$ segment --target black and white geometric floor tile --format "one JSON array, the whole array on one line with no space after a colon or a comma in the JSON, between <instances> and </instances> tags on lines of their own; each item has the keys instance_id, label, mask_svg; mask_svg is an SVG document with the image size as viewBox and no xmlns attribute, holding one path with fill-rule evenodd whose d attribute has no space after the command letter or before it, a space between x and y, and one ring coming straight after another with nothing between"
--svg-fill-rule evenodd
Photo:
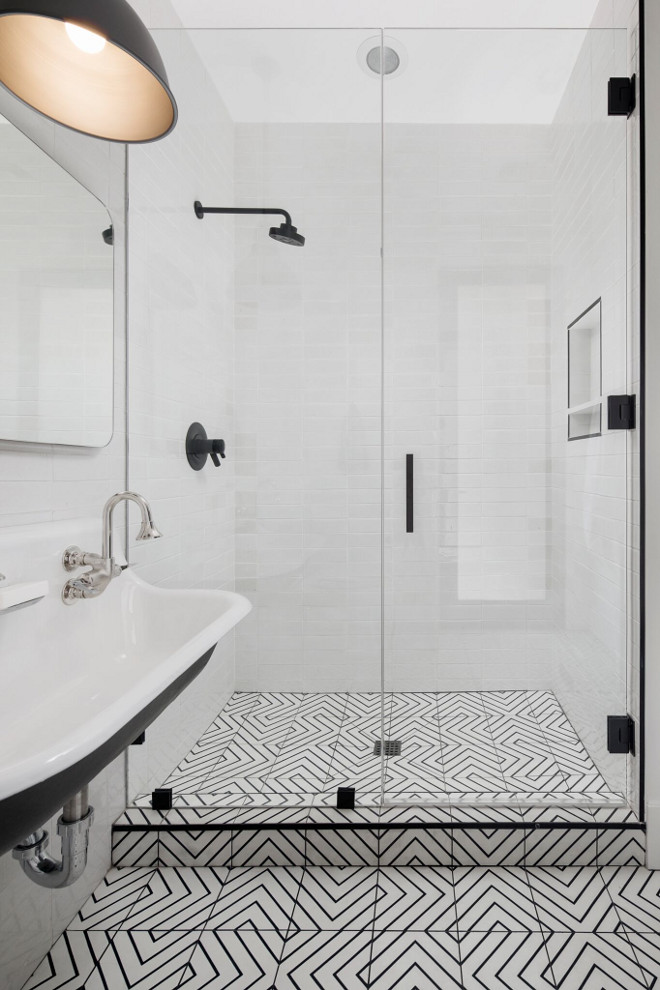
<instances>
[{"instance_id":1,"label":"black and white geometric floor tile","mask_svg":"<svg viewBox=\"0 0 660 990\"><path fill-rule=\"evenodd\" d=\"M358 799L368 806L379 801L381 761L372 751L384 725L386 737L402 741L402 753L384 760L387 794L422 800L424 794L451 795L451 800L472 803L496 798L565 804L572 800L609 805L621 803L621 795L611 792L551 692L495 691L440 693L387 693L382 710L380 693L237 693L164 784L173 789L177 803L255 806L310 804L317 798L332 800L337 787L345 783L358 788Z\"/></svg>"},{"instance_id":2,"label":"black and white geometric floor tile","mask_svg":"<svg viewBox=\"0 0 660 990\"><path fill-rule=\"evenodd\" d=\"M198 869L174 868L158 869L152 873L135 904L121 925L122 930L142 930L146 931L176 929L185 930L197 930L204 927L210 916L212 909L220 896L221 890L229 872L228 868L215 868L208 867Z\"/></svg>"},{"instance_id":3,"label":"black and white geometric floor tile","mask_svg":"<svg viewBox=\"0 0 660 990\"><path fill-rule=\"evenodd\" d=\"M515 829L510 830L495 826L491 828L469 829L455 829L452 834L452 855L454 866L496 866L505 864L511 866L523 865L525 858L525 834Z\"/></svg>"},{"instance_id":4,"label":"black and white geometric floor tile","mask_svg":"<svg viewBox=\"0 0 660 990\"><path fill-rule=\"evenodd\" d=\"M653 985L646 982L649 974L640 967L634 947L625 935L606 933L552 933L544 938L556 987L560 990L636 990Z\"/></svg>"},{"instance_id":5,"label":"black and white geometric floor tile","mask_svg":"<svg viewBox=\"0 0 660 990\"><path fill-rule=\"evenodd\" d=\"M232 844L232 831L228 829L217 832L202 830L198 831L194 827L181 831L172 831L165 829L155 834L159 835L158 854L158 865L167 867L188 866L202 867L209 866L219 867L231 864Z\"/></svg>"},{"instance_id":6,"label":"black and white geometric floor tile","mask_svg":"<svg viewBox=\"0 0 660 990\"><path fill-rule=\"evenodd\" d=\"M525 845L525 866L554 866L596 867L598 863L598 832L592 829L565 828L567 829L533 829L526 834Z\"/></svg>"},{"instance_id":7,"label":"black and white geometric floor tile","mask_svg":"<svg viewBox=\"0 0 660 990\"><path fill-rule=\"evenodd\" d=\"M378 888L374 921L374 930L396 932L416 931L451 932L456 930L456 911L453 872L445 868L388 867L378 870Z\"/></svg>"},{"instance_id":8,"label":"black and white geometric floor tile","mask_svg":"<svg viewBox=\"0 0 660 990\"><path fill-rule=\"evenodd\" d=\"M110 931L66 931L56 942L25 985L24 990L84 990L91 975L110 943L115 933Z\"/></svg>"},{"instance_id":9,"label":"black and white geometric floor tile","mask_svg":"<svg viewBox=\"0 0 660 990\"><path fill-rule=\"evenodd\" d=\"M599 830L597 834L598 850L598 866L614 865L634 867L643 865L645 861L645 849L640 834L634 831L626 830L608 829L610 830Z\"/></svg>"},{"instance_id":10,"label":"black and white geometric floor tile","mask_svg":"<svg viewBox=\"0 0 660 990\"><path fill-rule=\"evenodd\" d=\"M582 868L561 870L406 868L274 868L266 869L210 869L112 870L85 906L74 924L57 942L26 985L25 990L257 990L492 990L633 990L655 986L660 976L660 876L644 869Z\"/></svg>"},{"instance_id":11,"label":"black and white geometric floor tile","mask_svg":"<svg viewBox=\"0 0 660 990\"><path fill-rule=\"evenodd\" d=\"M369 990L439 990L463 990L463 984L458 943L456 936L441 932L398 932L380 931L374 936L369 977Z\"/></svg>"},{"instance_id":12,"label":"black and white geometric floor tile","mask_svg":"<svg viewBox=\"0 0 660 990\"><path fill-rule=\"evenodd\" d=\"M100 959L96 968L85 984L85 990L128 990L133 987L142 990L175 990L190 977L190 960L199 937L198 931L167 930L163 931L140 931L118 932Z\"/></svg>"},{"instance_id":13,"label":"black and white geometric floor tile","mask_svg":"<svg viewBox=\"0 0 660 990\"><path fill-rule=\"evenodd\" d=\"M212 909L204 927L213 930L273 930L287 932L294 911L303 874L303 868L276 868L232 868L224 884L221 895Z\"/></svg>"},{"instance_id":14,"label":"black and white geometric floor tile","mask_svg":"<svg viewBox=\"0 0 660 990\"><path fill-rule=\"evenodd\" d=\"M366 990L370 987L369 974L372 951L372 931L338 931L303 931L292 934L286 941L274 986L279 990Z\"/></svg>"},{"instance_id":15,"label":"black and white geometric floor tile","mask_svg":"<svg viewBox=\"0 0 660 990\"><path fill-rule=\"evenodd\" d=\"M456 865L453 853L453 832L442 829L398 829L390 827L380 833L378 848L378 866L452 866Z\"/></svg>"},{"instance_id":16,"label":"black and white geometric floor tile","mask_svg":"<svg viewBox=\"0 0 660 990\"><path fill-rule=\"evenodd\" d=\"M660 934L655 933L627 931L626 935L633 948L636 959L644 974L649 988L660 986Z\"/></svg>"},{"instance_id":17,"label":"black and white geometric floor tile","mask_svg":"<svg viewBox=\"0 0 660 990\"><path fill-rule=\"evenodd\" d=\"M379 829L343 829L341 830L311 830L307 832L305 847L305 866L377 866L379 862Z\"/></svg>"},{"instance_id":18,"label":"black and white geometric floor tile","mask_svg":"<svg viewBox=\"0 0 660 990\"><path fill-rule=\"evenodd\" d=\"M544 936L536 932L498 932L484 933L475 931L462 936L460 940L460 954L463 990L554 990L555 984ZM578 983L570 990L578 990ZM597 990L595 986L588 990Z\"/></svg>"},{"instance_id":19,"label":"black and white geometric floor tile","mask_svg":"<svg viewBox=\"0 0 660 990\"><path fill-rule=\"evenodd\" d=\"M115 866L124 868L138 865L144 867L151 866L155 868L159 863L159 832L119 832L113 831L112 838L112 861Z\"/></svg>"},{"instance_id":20,"label":"black and white geometric floor tile","mask_svg":"<svg viewBox=\"0 0 660 990\"><path fill-rule=\"evenodd\" d=\"M378 894L378 871L376 867L321 867L316 869L304 871L291 921L292 929L314 931L352 930L361 931L373 927L375 907Z\"/></svg>"},{"instance_id":21,"label":"black and white geometric floor tile","mask_svg":"<svg viewBox=\"0 0 660 990\"><path fill-rule=\"evenodd\" d=\"M154 873L154 869L137 867L120 869L112 868L82 907L69 926L69 931L99 930L108 931L119 928L139 902L145 891Z\"/></svg>"},{"instance_id":22,"label":"black and white geometric floor tile","mask_svg":"<svg viewBox=\"0 0 660 990\"><path fill-rule=\"evenodd\" d=\"M660 872L649 871L642 867L605 867L600 872L624 929L629 932L660 933Z\"/></svg>"},{"instance_id":23,"label":"black and white geometric floor tile","mask_svg":"<svg viewBox=\"0 0 660 990\"><path fill-rule=\"evenodd\" d=\"M518 868L458 868L453 871L454 892L457 918L456 924L458 932L541 932L542 930L525 870Z\"/></svg>"},{"instance_id":24,"label":"black and white geometric floor tile","mask_svg":"<svg viewBox=\"0 0 660 990\"><path fill-rule=\"evenodd\" d=\"M306 862L306 841L305 832L298 830L287 830L267 829L251 830L246 829L236 831L232 838L232 867L251 866L284 866L289 867L304 866Z\"/></svg>"},{"instance_id":25,"label":"black and white geometric floor tile","mask_svg":"<svg viewBox=\"0 0 660 990\"><path fill-rule=\"evenodd\" d=\"M532 868L525 871L542 928L550 932L611 933L622 930L622 923L604 879L600 871L576 867L551 867L538 869Z\"/></svg>"},{"instance_id":26,"label":"black and white geometric floor tile","mask_svg":"<svg viewBox=\"0 0 660 990\"><path fill-rule=\"evenodd\" d=\"M226 990L272 990L285 942L285 933L274 931L257 931L242 930L236 931L202 932L189 962L189 977L179 985L186 990Z\"/></svg>"}]
</instances>

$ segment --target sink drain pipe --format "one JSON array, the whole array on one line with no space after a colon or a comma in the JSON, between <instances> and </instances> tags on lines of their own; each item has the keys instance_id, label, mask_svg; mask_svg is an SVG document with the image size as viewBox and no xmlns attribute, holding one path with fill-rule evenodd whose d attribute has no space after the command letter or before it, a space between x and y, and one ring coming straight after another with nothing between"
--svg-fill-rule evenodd
<instances>
[{"instance_id":1,"label":"sink drain pipe","mask_svg":"<svg viewBox=\"0 0 660 990\"><path fill-rule=\"evenodd\" d=\"M29 879L41 886L53 889L65 887L74 883L83 873L87 863L89 831L93 822L94 810L89 804L88 795L87 785L66 803L57 824L57 832L61 838L62 860L58 862L45 853L49 842L48 830L41 828L29 835L24 841L13 849L12 855L20 864L23 871Z\"/></svg>"}]
</instances>

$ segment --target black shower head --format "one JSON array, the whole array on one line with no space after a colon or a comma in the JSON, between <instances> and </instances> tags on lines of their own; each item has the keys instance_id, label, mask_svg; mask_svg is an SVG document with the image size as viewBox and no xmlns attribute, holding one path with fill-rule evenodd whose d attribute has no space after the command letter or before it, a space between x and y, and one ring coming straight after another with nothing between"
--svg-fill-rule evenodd
<instances>
[{"instance_id":1,"label":"black shower head","mask_svg":"<svg viewBox=\"0 0 660 990\"><path fill-rule=\"evenodd\" d=\"M269 208L225 207L205 207L197 199L194 203L194 212L198 219L203 219L205 214L262 215L282 215L285 221L278 227L270 227L269 236L279 242L295 246L305 246L305 237L299 233L296 227L292 225L290 213L282 209Z\"/></svg>"},{"instance_id":2,"label":"black shower head","mask_svg":"<svg viewBox=\"0 0 660 990\"><path fill-rule=\"evenodd\" d=\"M295 246L304 246L305 242L305 237L298 233L297 228L290 223L283 222L279 227L271 227L269 231L269 236L279 242Z\"/></svg>"}]
</instances>

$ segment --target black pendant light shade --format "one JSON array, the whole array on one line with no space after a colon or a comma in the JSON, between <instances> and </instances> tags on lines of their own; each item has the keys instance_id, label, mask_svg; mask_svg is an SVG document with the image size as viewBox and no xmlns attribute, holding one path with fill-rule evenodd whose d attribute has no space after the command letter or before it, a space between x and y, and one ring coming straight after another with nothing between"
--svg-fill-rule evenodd
<instances>
[{"instance_id":1,"label":"black pendant light shade","mask_svg":"<svg viewBox=\"0 0 660 990\"><path fill-rule=\"evenodd\" d=\"M75 130L107 140L132 143L153 141L167 134L176 124L177 110L160 54L148 30L126 0L0 0L0 82L18 98L47 117Z\"/></svg>"}]
</instances>

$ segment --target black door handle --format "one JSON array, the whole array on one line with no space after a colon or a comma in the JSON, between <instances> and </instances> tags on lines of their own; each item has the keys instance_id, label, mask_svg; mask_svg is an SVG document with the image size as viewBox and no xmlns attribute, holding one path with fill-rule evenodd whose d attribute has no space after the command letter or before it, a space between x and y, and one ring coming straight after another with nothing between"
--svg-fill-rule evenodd
<instances>
[{"instance_id":1,"label":"black door handle","mask_svg":"<svg viewBox=\"0 0 660 990\"><path fill-rule=\"evenodd\" d=\"M411 534L414 530L414 454L406 454L406 532Z\"/></svg>"}]
</instances>

